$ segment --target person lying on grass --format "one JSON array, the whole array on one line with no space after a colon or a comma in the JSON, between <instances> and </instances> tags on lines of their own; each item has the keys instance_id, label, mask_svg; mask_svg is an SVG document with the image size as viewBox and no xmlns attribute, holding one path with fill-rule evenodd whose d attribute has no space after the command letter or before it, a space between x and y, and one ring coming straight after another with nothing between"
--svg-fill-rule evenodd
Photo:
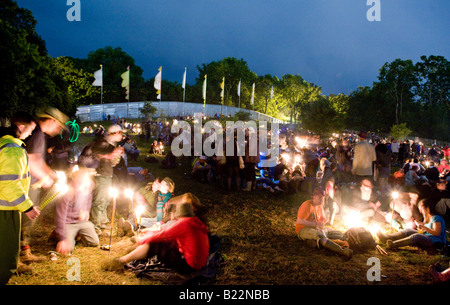
<instances>
[{"instance_id":1,"label":"person lying on grass","mask_svg":"<svg viewBox=\"0 0 450 305\"><path fill-rule=\"evenodd\" d=\"M136 249L123 256L115 258L111 261L106 262L103 267L106 270L124 270L124 266L134 261L147 258L151 258L156 255L158 259L168 267L173 269L180 274L189 274L201 270L205 265L207 261L209 250L209 239L208 235L209 227L194 214L191 203L185 202L177 206L174 216L175 222L171 225L164 228L160 231L151 231L147 232L138 240Z\"/></svg>"}]
</instances>

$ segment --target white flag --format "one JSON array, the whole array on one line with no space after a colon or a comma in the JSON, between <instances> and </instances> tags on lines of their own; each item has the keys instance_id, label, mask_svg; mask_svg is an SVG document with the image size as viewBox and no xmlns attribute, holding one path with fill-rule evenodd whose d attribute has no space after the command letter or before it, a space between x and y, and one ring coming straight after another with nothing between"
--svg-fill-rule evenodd
<instances>
[{"instance_id":1,"label":"white flag","mask_svg":"<svg viewBox=\"0 0 450 305\"><path fill-rule=\"evenodd\" d=\"M273 99L274 90L273 89L273 85L272 85L270 93L270 98Z\"/></svg>"},{"instance_id":2,"label":"white flag","mask_svg":"<svg viewBox=\"0 0 450 305\"><path fill-rule=\"evenodd\" d=\"M254 104L254 100L255 88L255 83L253 83L252 88L251 104L252 106Z\"/></svg>"},{"instance_id":3,"label":"white flag","mask_svg":"<svg viewBox=\"0 0 450 305\"><path fill-rule=\"evenodd\" d=\"M185 89L186 81L186 69L185 67L184 76L183 74L182 88Z\"/></svg>"},{"instance_id":4,"label":"white flag","mask_svg":"<svg viewBox=\"0 0 450 305\"><path fill-rule=\"evenodd\" d=\"M161 99L161 88L162 70L162 66L158 69L159 71L155 77L154 83L154 87L157 91L158 97L157 95L157 99Z\"/></svg>"},{"instance_id":5,"label":"white flag","mask_svg":"<svg viewBox=\"0 0 450 305\"><path fill-rule=\"evenodd\" d=\"M238 84L237 93L238 96L240 96L241 81L241 79Z\"/></svg>"},{"instance_id":6,"label":"white flag","mask_svg":"<svg viewBox=\"0 0 450 305\"><path fill-rule=\"evenodd\" d=\"M101 86L103 85L102 76L102 67L101 69L94 72L94 76L95 80L92 84L94 86Z\"/></svg>"},{"instance_id":7,"label":"white flag","mask_svg":"<svg viewBox=\"0 0 450 305\"><path fill-rule=\"evenodd\" d=\"M204 79L202 93L204 101L203 106L205 109L206 102L206 98L207 82L207 76L205 73Z\"/></svg>"}]
</instances>

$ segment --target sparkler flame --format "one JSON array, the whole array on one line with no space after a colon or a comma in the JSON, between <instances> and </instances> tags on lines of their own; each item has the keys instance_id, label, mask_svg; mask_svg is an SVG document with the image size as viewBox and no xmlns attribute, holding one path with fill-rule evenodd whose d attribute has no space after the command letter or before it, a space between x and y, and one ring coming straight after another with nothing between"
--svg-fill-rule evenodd
<instances>
[{"instance_id":1,"label":"sparkler flame","mask_svg":"<svg viewBox=\"0 0 450 305\"><path fill-rule=\"evenodd\" d=\"M133 198L133 191L130 189L126 189L124 192L126 197L131 198L129 199Z\"/></svg>"},{"instance_id":2,"label":"sparkler flame","mask_svg":"<svg viewBox=\"0 0 450 305\"><path fill-rule=\"evenodd\" d=\"M350 228L357 227L361 227L363 226L363 222L361 218L360 212L356 210L351 210L344 218L344 223L346 227Z\"/></svg>"},{"instance_id":3,"label":"sparkler flame","mask_svg":"<svg viewBox=\"0 0 450 305\"><path fill-rule=\"evenodd\" d=\"M110 192L109 193L111 197L116 198L118 196L118 192L116 188L111 187L110 190Z\"/></svg>"},{"instance_id":4,"label":"sparkler flame","mask_svg":"<svg viewBox=\"0 0 450 305\"><path fill-rule=\"evenodd\" d=\"M392 198L395 200L399 198L399 193L397 191L393 191L395 192L392 192Z\"/></svg>"},{"instance_id":5,"label":"sparkler flame","mask_svg":"<svg viewBox=\"0 0 450 305\"><path fill-rule=\"evenodd\" d=\"M139 219L141 217L145 210L145 206L143 205L138 205L135 210L136 215Z\"/></svg>"},{"instance_id":6,"label":"sparkler flame","mask_svg":"<svg viewBox=\"0 0 450 305\"><path fill-rule=\"evenodd\" d=\"M302 148L307 146L307 139L304 139L297 137L295 139L297 143L298 143L301 148L302 146Z\"/></svg>"}]
</instances>

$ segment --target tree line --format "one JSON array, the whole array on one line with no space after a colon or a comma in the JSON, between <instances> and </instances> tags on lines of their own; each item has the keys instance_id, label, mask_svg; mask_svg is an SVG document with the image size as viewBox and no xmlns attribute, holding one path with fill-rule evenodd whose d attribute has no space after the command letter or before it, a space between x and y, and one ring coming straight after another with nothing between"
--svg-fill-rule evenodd
<instances>
[{"instance_id":1,"label":"tree line","mask_svg":"<svg viewBox=\"0 0 450 305\"><path fill-rule=\"evenodd\" d=\"M207 103L234 106L253 110L297 124L304 129L320 134L336 132L344 129L365 130L388 134L394 126L402 124L408 127L416 136L450 141L449 62L442 56L423 56L415 63L408 59L398 59L386 63L380 68L378 78L371 86L359 87L349 94L337 94L323 95L321 87L304 79L299 75L286 74L279 78L274 75L258 75L251 70L245 60L230 57L197 66L198 76L193 84L186 84L183 90L181 83L162 80L162 100L181 101L185 90L185 102L203 103L202 89L205 74L207 77ZM0 84L0 118L6 118L16 111L25 110L33 112L46 105L52 105L74 117L78 106L101 103L101 89L91 85L94 80L93 73L103 67L103 102L127 102L120 75L130 66L130 92L129 101L156 101L157 95L154 85L154 78L144 80L143 71L132 57L119 47L108 46L89 52L86 58L56 57L49 56L44 41L35 31L36 21L29 10L19 7L14 0L4 0L0 6L0 38L2 42L0 50L1 72L6 77ZM251 103L253 83L255 88L253 103ZM236 95L240 83L240 96Z\"/></svg>"}]
</instances>

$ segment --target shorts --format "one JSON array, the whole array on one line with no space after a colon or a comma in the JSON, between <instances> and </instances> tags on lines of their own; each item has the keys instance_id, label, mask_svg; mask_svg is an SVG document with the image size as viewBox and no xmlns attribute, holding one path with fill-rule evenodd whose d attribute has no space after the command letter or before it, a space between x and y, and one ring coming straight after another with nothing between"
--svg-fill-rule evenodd
<instances>
[{"instance_id":1,"label":"shorts","mask_svg":"<svg viewBox=\"0 0 450 305\"><path fill-rule=\"evenodd\" d=\"M312 240L316 241L317 245L318 248L319 246L319 241L324 238L326 237L323 232L314 228L306 227L305 227L301 229L298 234L299 239L304 240L302 241Z\"/></svg>"}]
</instances>

